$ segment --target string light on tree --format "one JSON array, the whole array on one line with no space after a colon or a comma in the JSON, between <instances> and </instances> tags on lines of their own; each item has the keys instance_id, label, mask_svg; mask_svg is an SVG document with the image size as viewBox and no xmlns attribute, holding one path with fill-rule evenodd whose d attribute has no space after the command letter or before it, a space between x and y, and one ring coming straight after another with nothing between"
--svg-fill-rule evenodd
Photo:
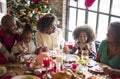
<instances>
[{"instance_id":1,"label":"string light on tree","mask_svg":"<svg viewBox=\"0 0 120 79\"><path fill-rule=\"evenodd\" d=\"M43 14L43 15L47 13L52 13L56 15L56 11L55 10L51 8L51 3L50 5L49 0L7 0L7 2L8 8L7 6L8 10L8 14L14 15L13 16L18 18L19 20L20 17L17 16L23 16L20 18L26 17L28 14L28 12L31 16L32 15L28 20L31 20L27 22L30 22L31 24L31 22L35 24L36 24L37 20L40 19L39 15ZM20 13L21 9L24 13L24 15L23 15Z\"/></svg>"}]
</instances>

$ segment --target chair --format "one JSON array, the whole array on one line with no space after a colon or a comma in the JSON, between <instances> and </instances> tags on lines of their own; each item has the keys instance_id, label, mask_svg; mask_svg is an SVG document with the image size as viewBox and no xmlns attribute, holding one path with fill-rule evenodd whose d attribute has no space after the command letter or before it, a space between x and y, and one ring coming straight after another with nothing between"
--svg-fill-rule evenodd
<instances>
[{"instance_id":1,"label":"chair","mask_svg":"<svg viewBox=\"0 0 120 79\"><path fill-rule=\"evenodd\" d=\"M97 51L99 47L101 42L97 41L95 41L95 43L96 51Z\"/></svg>"}]
</instances>

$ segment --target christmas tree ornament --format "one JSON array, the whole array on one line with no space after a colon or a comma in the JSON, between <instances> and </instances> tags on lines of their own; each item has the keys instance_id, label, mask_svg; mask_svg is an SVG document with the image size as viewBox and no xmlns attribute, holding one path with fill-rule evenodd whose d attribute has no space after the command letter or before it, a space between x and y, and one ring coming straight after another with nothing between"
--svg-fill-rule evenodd
<instances>
[{"instance_id":1,"label":"christmas tree ornament","mask_svg":"<svg viewBox=\"0 0 120 79\"><path fill-rule=\"evenodd\" d=\"M43 7L41 8L47 8L47 5L45 4L41 6Z\"/></svg>"},{"instance_id":2,"label":"christmas tree ornament","mask_svg":"<svg viewBox=\"0 0 120 79\"><path fill-rule=\"evenodd\" d=\"M7 13L10 14L19 19L22 18L26 18L31 25L36 25L36 24L39 18L40 19L42 16L39 14L44 14L49 12L50 13L56 14L55 10L51 8L51 4L48 2L51 0L7 0ZM18 22L18 25L21 25L19 23L21 22Z\"/></svg>"},{"instance_id":3,"label":"christmas tree ornament","mask_svg":"<svg viewBox=\"0 0 120 79\"><path fill-rule=\"evenodd\" d=\"M13 13L13 11L12 6L13 8L12 4L8 4L7 9L7 13L12 15Z\"/></svg>"},{"instance_id":4,"label":"christmas tree ornament","mask_svg":"<svg viewBox=\"0 0 120 79\"><path fill-rule=\"evenodd\" d=\"M92 6L92 4L96 1L94 0L85 0L85 6L88 8Z\"/></svg>"},{"instance_id":5,"label":"christmas tree ornament","mask_svg":"<svg viewBox=\"0 0 120 79\"><path fill-rule=\"evenodd\" d=\"M20 0L15 0L16 2L20 2Z\"/></svg>"},{"instance_id":6,"label":"christmas tree ornament","mask_svg":"<svg viewBox=\"0 0 120 79\"><path fill-rule=\"evenodd\" d=\"M46 0L46 3L49 3L49 0Z\"/></svg>"},{"instance_id":7,"label":"christmas tree ornament","mask_svg":"<svg viewBox=\"0 0 120 79\"><path fill-rule=\"evenodd\" d=\"M39 3L39 0L33 0L34 3L37 4Z\"/></svg>"}]
</instances>

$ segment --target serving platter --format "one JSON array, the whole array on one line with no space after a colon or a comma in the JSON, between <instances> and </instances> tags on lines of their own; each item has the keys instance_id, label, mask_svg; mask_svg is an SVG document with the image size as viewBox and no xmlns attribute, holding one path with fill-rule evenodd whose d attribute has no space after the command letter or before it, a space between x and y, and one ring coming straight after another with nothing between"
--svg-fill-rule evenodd
<instances>
[{"instance_id":1,"label":"serving platter","mask_svg":"<svg viewBox=\"0 0 120 79\"><path fill-rule=\"evenodd\" d=\"M37 70L41 72L44 71L46 71L46 68L42 65L44 64L40 65L37 65L33 67L29 68L32 70L36 71ZM47 67L47 70L50 70L54 68L55 67L55 63L52 61L51 60L50 65L51 66Z\"/></svg>"},{"instance_id":2,"label":"serving platter","mask_svg":"<svg viewBox=\"0 0 120 79\"><path fill-rule=\"evenodd\" d=\"M97 65L93 65L95 66L89 68L89 71L97 74L104 74L103 67L98 64Z\"/></svg>"},{"instance_id":3,"label":"serving platter","mask_svg":"<svg viewBox=\"0 0 120 79\"><path fill-rule=\"evenodd\" d=\"M40 78L34 75L18 75L20 76L15 76L11 78L13 79L40 79Z\"/></svg>"},{"instance_id":4,"label":"serving platter","mask_svg":"<svg viewBox=\"0 0 120 79\"><path fill-rule=\"evenodd\" d=\"M79 60L79 56L77 55L71 54L67 54L63 56L63 61L71 63L75 62Z\"/></svg>"}]
</instances>

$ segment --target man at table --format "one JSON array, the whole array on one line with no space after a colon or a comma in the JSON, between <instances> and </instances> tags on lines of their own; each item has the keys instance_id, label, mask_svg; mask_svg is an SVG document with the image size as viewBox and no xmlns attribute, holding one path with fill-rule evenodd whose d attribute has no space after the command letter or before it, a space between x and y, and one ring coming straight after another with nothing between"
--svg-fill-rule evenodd
<instances>
[{"instance_id":1,"label":"man at table","mask_svg":"<svg viewBox=\"0 0 120 79\"><path fill-rule=\"evenodd\" d=\"M9 52L7 56L4 56L5 54L1 52L0 55L0 57L6 57L8 59L11 53L11 49L14 44L19 41L21 41L20 33L18 32L17 32L16 28L17 30L16 25L16 21L15 21L13 16L6 14L8 15L3 16L1 20L0 33L0 41L3 47Z\"/></svg>"}]
</instances>

